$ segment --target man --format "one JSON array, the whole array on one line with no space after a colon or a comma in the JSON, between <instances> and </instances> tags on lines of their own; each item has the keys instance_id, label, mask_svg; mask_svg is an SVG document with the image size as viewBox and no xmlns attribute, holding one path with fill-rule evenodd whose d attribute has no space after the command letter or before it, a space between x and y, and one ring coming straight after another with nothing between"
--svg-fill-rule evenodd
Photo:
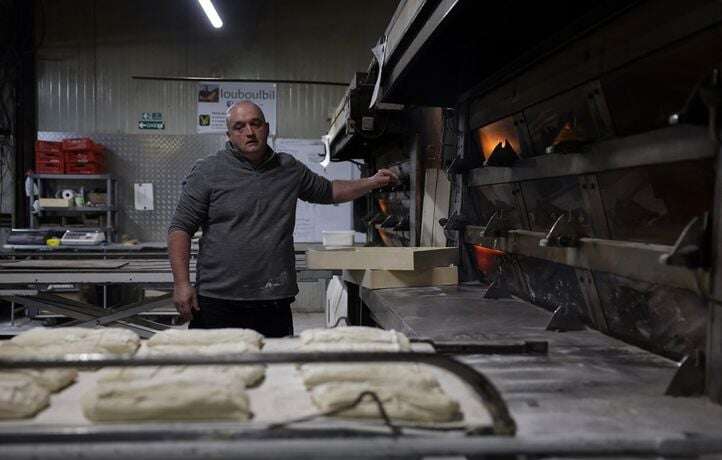
<instances>
[{"instance_id":1,"label":"man","mask_svg":"<svg viewBox=\"0 0 722 460\"><path fill-rule=\"evenodd\" d=\"M293 235L297 198L313 203L330 204L353 200L372 190L396 182L397 178L391 171L381 169L374 176L357 180L328 180L314 173L290 155L273 151L267 144L269 126L260 107L245 100L229 107L226 118L228 140L224 149L197 162L185 180L182 193L168 232L168 249L174 280L174 302L183 321L191 320L189 328L241 327L254 329L269 337L281 337L294 334L290 306L297 292ZM203 229L197 264L196 289L191 285L189 277L190 241L199 226Z\"/></svg>"}]
</instances>

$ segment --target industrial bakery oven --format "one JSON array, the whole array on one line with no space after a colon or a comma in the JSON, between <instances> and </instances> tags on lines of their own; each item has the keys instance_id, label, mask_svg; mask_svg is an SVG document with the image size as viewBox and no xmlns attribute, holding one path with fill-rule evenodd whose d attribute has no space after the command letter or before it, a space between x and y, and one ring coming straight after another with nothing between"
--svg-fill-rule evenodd
<instances>
[{"instance_id":1,"label":"industrial bakery oven","mask_svg":"<svg viewBox=\"0 0 722 460\"><path fill-rule=\"evenodd\" d=\"M618 1L584 5L572 1L546 5L454 1L404 2L385 35L391 51L383 62L385 75L380 78L380 101L449 107L454 118L445 128L443 165L452 182L450 216L445 225L449 244L461 247L465 281L491 282L502 290L611 336L672 359L707 364L706 380L698 377L697 386L718 402L722 400L719 292L718 224L719 198L719 117L722 13L718 2Z\"/></svg>"},{"instance_id":2,"label":"industrial bakery oven","mask_svg":"<svg viewBox=\"0 0 722 460\"><path fill-rule=\"evenodd\" d=\"M530 378L550 392L538 402L560 407L571 403L552 391L579 393L570 417L605 390L592 374L603 368L607 376L647 372L623 368L633 355L666 360L674 371L661 378L626 382L606 391L626 396L626 405L635 412L649 396L682 427L682 405L701 420L716 420L722 396L719 231L720 188L720 74L722 62L722 9L718 2L628 1L542 4L537 3L442 1L402 2L385 34L386 52L378 82L380 102L444 107L442 167L451 181L450 217L444 221L447 244L461 250L461 279L484 287L411 289L401 292L365 291L360 294L374 321L384 326L409 327L417 332L504 339L523 337L541 325L529 319L537 314L515 302L520 299L548 311L547 328L568 334L585 329L573 349L549 348L571 359L572 368L584 370L565 383L552 381L553 369L514 361L498 383L517 375L516 391L530 393ZM589 425L584 433L598 432L608 421L636 433L648 424L640 419L631 427L598 415L588 406ZM611 407L622 402L606 396L601 398ZM683 395L689 399L666 399L663 395Z\"/></svg>"},{"instance_id":3,"label":"industrial bakery oven","mask_svg":"<svg viewBox=\"0 0 722 460\"><path fill-rule=\"evenodd\" d=\"M463 145L458 147L471 167L460 167L457 209L469 222L462 236L469 259L490 280L505 284L514 294L551 310L563 310L603 332L673 359L719 353L719 327L714 298L716 263L717 158L719 149L718 100L720 92L719 73L722 44L719 39L719 16L701 18L716 6L704 1L682 7L674 2L640 2L623 6L589 30L568 37L558 50L534 61L519 62L506 69L506 77L493 83L482 82L459 101ZM708 391L719 401L721 391L716 377L708 375ZM684 27L673 19L679 14L691 20ZM713 357L707 357L713 374L720 374ZM651 18L666 27L654 27ZM485 247L500 251L491 255Z\"/></svg>"}]
</instances>

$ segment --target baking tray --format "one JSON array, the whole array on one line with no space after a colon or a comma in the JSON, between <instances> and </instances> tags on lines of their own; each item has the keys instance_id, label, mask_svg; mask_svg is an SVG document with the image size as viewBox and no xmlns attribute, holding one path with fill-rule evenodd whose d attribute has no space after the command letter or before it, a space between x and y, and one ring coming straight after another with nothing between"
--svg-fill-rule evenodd
<instances>
[{"instance_id":1,"label":"baking tray","mask_svg":"<svg viewBox=\"0 0 722 460\"><path fill-rule=\"evenodd\" d=\"M343 433L389 433L389 428L381 420L367 419L346 419L338 417L320 417L313 420L287 424L293 420L320 412L312 403L310 393L304 387L296 364L268 364L265 377L261 385L247 390L253 415L249 421L235 422L166 422L98 423L86 419L82 412L80 401L83 394L93 388L99 376L98 371L82 370L74 384L51 396L50 406L30 419L0 421L0 442L11 439L16 442L21 438L47 440L55 436L69 437L80 436L84 439L113 437L118 439L160 436L164 438L178 436L185 439L189 436L239 436L250 433L286 433L290 430L302 430L325 431L331 435ZM394 425L403 428L405 434L434 431L441 435L486 432L493 422L477 393L459 378L446 370L429 366L446 394L459 402L464 419L457 422L432 424L414 424L394 421ZM296 338L283 339L266 339L262 353L281 353L298 351L300 341ZM413 352L432 352L434 348L424 343L413 343Z\"/></svg>"}]
</instances>

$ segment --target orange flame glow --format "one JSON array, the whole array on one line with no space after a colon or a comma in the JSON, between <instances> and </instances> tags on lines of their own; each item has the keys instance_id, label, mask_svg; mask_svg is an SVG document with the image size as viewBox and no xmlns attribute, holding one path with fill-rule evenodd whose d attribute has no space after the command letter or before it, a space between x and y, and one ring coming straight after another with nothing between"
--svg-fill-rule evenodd
<instances>
[{"instance_id":1,"label":"orange flame glow","mask_svg":"<svg viewBox=\"0 0 722 460\"><path fill-rule=\"evenodd\" d=\"M389 205L388 200L384 199L378 199L378 204L380 209L383 214L388 215L389 213Z\"/></svg>"},{"instance_id":2,"label":"orange flame glow","mask_svg":"<svg viewBox=\"0 0 722 460\"><path fill-rule=\"evenodd\" d=\"M521 152L518 136L512 118L508 117L480 128L476 131L478 143L481 147L484 158L487 159L496 146L500 143L509 143L514 151L518 153Z\"/></svg>"},{"instance_id":3,"label":"orange flame glow","mask_svg":"<svg viewBox=\"0 0 722 460\"><path fill-rule=\"evenodd\" d=\"M506 254L502 251L478 245L472 245L476 267L481 272L488 275L492 273L495 269L500 257Z\"/></svg>"}]
</instances>

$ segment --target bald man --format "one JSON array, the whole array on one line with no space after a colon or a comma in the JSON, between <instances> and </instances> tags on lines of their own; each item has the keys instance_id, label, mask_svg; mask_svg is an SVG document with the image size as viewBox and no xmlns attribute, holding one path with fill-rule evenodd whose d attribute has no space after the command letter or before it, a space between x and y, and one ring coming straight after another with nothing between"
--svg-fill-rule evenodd
<instances>
[{"instance_id":1,"label":"bald man","mask_svg":"<svg viewBox=\"0 0 722 460\"><path fill-rule=\"evenodd\" d=\"M183 321L190 321L190 328L213 328L238 327L254 329L268 337L281 337L294 334L290 306L298 292L293 241L296 204L298 199L313 203L330 204L353 200L376 188L383 187L397 181L397 177L390 171L381 169L374 176L357 180L329 180L315 174L289 154L273 151L267 144L269 126L261 109L250 101L243 101L230 106L226 116L228 141L222 150L196 162L183 184L183 190L168 232L168 249L174 280L173 300ZM190 245L191 237L200 226L204 232L200 240L195 288L191 285L189 275Z\"/></svg>"}]
</instances>

